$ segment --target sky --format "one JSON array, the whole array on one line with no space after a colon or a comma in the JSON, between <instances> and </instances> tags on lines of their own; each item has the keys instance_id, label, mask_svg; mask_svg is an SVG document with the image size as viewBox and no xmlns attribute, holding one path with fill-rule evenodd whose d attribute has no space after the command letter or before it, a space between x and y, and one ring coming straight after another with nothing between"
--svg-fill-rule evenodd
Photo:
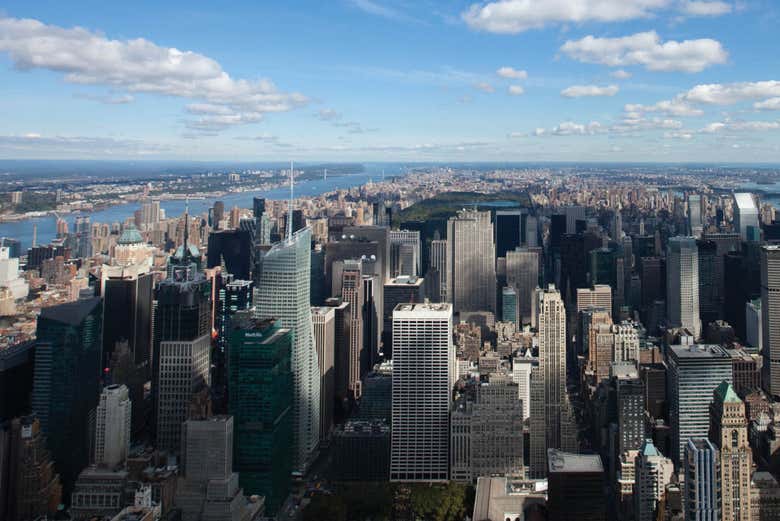
<instances>
[{"instance_id":1,"label":"sky","mask_svg":"<svg viewBox=\"0 0 780 521\"><path fill-rule=\"evenodd\" d=\"M506 0L477 2L449 0L304 0L208 2L170 0L129 2L4 0L0 12L0 159L108 159L362 161L586 161L780 163L780 60L776 31L780 23L780 0Z\"/></svg>"}]
</instances>

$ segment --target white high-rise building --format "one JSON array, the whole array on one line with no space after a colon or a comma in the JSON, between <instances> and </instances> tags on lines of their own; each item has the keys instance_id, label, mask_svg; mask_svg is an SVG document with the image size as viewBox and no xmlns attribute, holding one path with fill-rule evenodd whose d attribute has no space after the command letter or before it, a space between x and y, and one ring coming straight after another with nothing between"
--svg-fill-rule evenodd
<instances>
[{"instance_id":1,"label":"white high-rise building","mask_svg":"<svg viewBox=\"0 0 780 521\"><path fill-rule=\"evenodd\" d=\"M703 216L702 199L701 195L696 194L688 195L688 223L689 233L693 236L697 238L701 236L703 229Z\"/></svg>"},{"instance_id":2,"label":"white high-rise building","mask_svg":"<svg viewBox=\"0 0 780 521\"><path fill-rule=\"evenodd\" d=\"M529 349L524 357L517 357L512 360L512 381L518 385L518 397L522 404L523 417L524 421L530 417L531 387L531 376L533 368L538 365L538 359L531 356Z\"/></svg>"},{"instance_id":3,"label":"white high-rise building","mask_svg":"<svg viewBox=\"0 0 780 521\"><path fill-rule=\"evenodd\" d=\"M536 248L518 248L506 253L506 274L507 284L515 289L517 297L517 313L522 324L532 323L534 319L532 311L533 305L534 292L539 283L540 250Z\"/></svg>"},{"instance_id":4,"label":"white high-rise building","mask_svg":"<svg viewBox=\"0 0 780 521\"><path fill-rule=\"evenodd\" d=\"M748 239L748 227L759 228L759 212L751 193L734 193L734 204L733 208L734 214L734 231L739 234L744 242Z\"/></svg>"},{"instance_id":5,"label":"white high-rise building","mask_svg":"<svg viewBox=\"0 0 780 521\"><path fill-rule=\"evenodd\" d=\"M19 276L19 259L10 256L10 247L0 247L0 288L8 288L14 300L18 300L26 298L29 292L29 286L26 280Z\"/></svg>"},{"instance_id":6,"label":"white high-rise building","mask_svg":"<svg viewBox=\"0 0 780 521\"><path fill-rule=\"evenodd\" d=\"M420 232L411 230L389 230L389 235L391 254L391 277L396 277L405 275L412 276L418 276L422 273L421 264L421 247Z\"/></svg>"},{"instance_id":7,"label":"white high-rise building","mask_svg":"<svg viewBox=\"0 0 780 521\"><path fill-rule=\"evenodd\" d=\"M390 481L445 481L449 479L449 425L452 390L456 374L452 327L453 310L451 304L398 304L393 313L392 427L390 473Z\"/></svg>"},{"instance_id":8,"label":"white high-rise building","mask_svg":"<svg viewBox=\"0 0 780 521\"><path fill-rule=\"evenodd\" d=\"M443 302L447 301L447 240L436 239L431 241L430 250L430 268L435 269L438 273L438 285L439 295L434 296L439 301ZM430 276L426 273L426 280Z\"/></svg>"},{"instance_id":9,"label":"white high-rise building","mask_svg":"<svg viewBox=\"0 0 780 521\"><path fill-rule=\"evenodd\" d=\"M663 456L653 444L651 440L646 440L636 457L635 472L636 480L634 496L635 506L635 520L640 521L654 521L656 517L656 509L658 504L664 497L666 485L670 483L674 470L674 466L671 460Z\"/></svg>"},{"instance_id":10,"label":"white high-rise building","mask_svg":"<svg viewBox=\"0 0 780 521\"><path fill-rule=\"evenodd\" d=\"M320 369L313 334L313 328L310 304L310 253L311 231L305 227L273 246L262 259L262 270L259 283L254 292L255 318L278 318L281 327L291 329L294 336L292 355L292 367L294 387L293 420L294 459L293 464L294 473L305 473L309 465L314 459L319 442L320 422Z\"/></svg>"},{"instance_id":11,"label":"white high-rise building","mask_svg":"<svg viewBox=\"0 0 780 521\"><path fill-rule=\"evenodd\" d=\"M577 313L591 308L600 308L605 310L611 314L612 308L612 290L610 286L606 284L597 284L590 288L577 288L576 292L577 300Z\"/></svg>"},{"instance_id":12,"label":"white high-rise building","mask_svg":"<svg viewBox=\"0 0 780 521\"><path fill-rule=\"evenodd\" d=\"M448 249L447 260L447 298L453 305L454 314L464 311L489 311L496 314L496 284L495 251L493 239L493 227L490 211L463 210L448 220L447 245Z\"/></svg>"},{"instance_id":13,"label":"white high-rise building","mask_svg":"<svg viewBox=\"0 0 780 521\"><path fill-rule=\"evenodd\" d=\"M764 383L767 390L774 395L780 395L780 246L771 245L762 247L761 256L761 306L762 326L761 341L763 348Z\"/></svg>"},{"instance_id":14,"label":"white high-rise building","mask_svg":"<svg viewBox=\"0 0 780 521\"><path fill-rule=\"evenodd\" d=\"M702 329L699 311L699 296L698 247L694 238L678 236L670 238L667 251L666 261L667 278L666 282L667 294L667 316L670 327L679 327L686 328L696 338L700 338Z\"/></svg>"},{"instance_id":15,"label":"white high-rise building","mask_svg":"<svg viewBox=\"0 0 780 521\"><path fill-rule=\"evenodd\" d=\"M123 385L109 385L103 389L96 412L96 422L94 456L94 461L96 465L114 468L125 462L129 451L131 439L131 405L128 388Z\"/></svg>"},{"instance_id":16,"label":"white high-rise building","mask_svg":"<svg viewBox=\"0 0 780 521\"><path fill-rule=\"evenodd\" d=\"M565 307L559 291L551 284L547 289L537 289L536 294L536 314L539 345L539 367L532 372L531 405L530 476L534 478L545 476L547 471L547 449L570 450L567 421L571 415L566 392L566 316Z\"/></svg>"},{"instance_id":17,"label":"white high-rise building","mask_svg":"<svg viewBox=\"0 0 780 521\"><path fill-rule=\"evenodd\" d=\"M187 418L188 409L194 393L206 385L210 385L210 361L211 337L207 334L190 341L162 341L159 345L159 369L157 390L158 394L157 407L157 445L159 449L176 452L180 449L182 424Z\"/></svg>"}]
</instances>

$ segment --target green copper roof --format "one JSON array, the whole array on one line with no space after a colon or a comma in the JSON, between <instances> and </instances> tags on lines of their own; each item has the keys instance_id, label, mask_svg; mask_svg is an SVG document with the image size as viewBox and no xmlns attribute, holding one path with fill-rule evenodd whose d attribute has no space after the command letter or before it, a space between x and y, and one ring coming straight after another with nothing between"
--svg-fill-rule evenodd
<instances>
[{"instance_id":1,"label":"green copper roof","mask_svg":"<svg viewBox=\"0 0 780 521\"><path fill-rule=\"evenodd\" d=\"M662 456L658 450L650 439L646 439L644 443L640 450L641 454L645 456Z\"/></svg>"},{"instance_id":2,"label":"green copper roof","mask_svg":"<svg viewBox=\"0 0 780 521\"><path fill-rule=\"evenodd\" d=\"M719 402L732 402L741 403L742 401L734 390L731 384L725 381L724 381L715 389L715 394Z\"/></svg>"},{"instance_id":3,"label":"green copper roof","mask_svg":"<svg viewBox=\"0 0 780 521\"><path fill-rule=\"evenodd\" d=\"M143 239L140 233L133 224L128 224L125 228L118 240L117 243L122 245L144 243Z\"/></svg>"}]
</instances>

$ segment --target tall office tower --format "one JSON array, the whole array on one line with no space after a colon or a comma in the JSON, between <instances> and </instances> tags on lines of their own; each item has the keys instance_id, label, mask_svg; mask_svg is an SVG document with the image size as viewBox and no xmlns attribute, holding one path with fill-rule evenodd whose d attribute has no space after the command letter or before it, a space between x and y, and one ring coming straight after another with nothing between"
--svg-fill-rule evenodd
<instances>
[{"instance_id":1,"label":"tall office tower","mask_svg":"<svg viewBox=\"0 0 780 521\"><path fill-rule=\"evenodd\" d=\"M92 229L89 216L84 217L77 217L75 223L75 244L73 248L75 257L80 258L87 258L92 256Z\"/></svg>"},{"instance_id":2,"label":"tall office tower","mask_svg":"<svg viewBox=\"0 0 780 521\"><path fill-rule=\"evenodd\" d=\"M209 384L212 316L212 285L197 268L197 248L187 243L188 231L183 244L177 251L179 255L170 262L170 277L160 282L156 290L156 305L154 314L153 357L153 389L157 444L159 449L174 452L180 449L182 423L187 419L188 408L193 395Z\"/></svg>"},{"instance_id":3,"label":"tall office tower","mask_svg":"<svg viewBox=\"0 0 780 521\"><path fill-rule=\"evenodd\" d=\"M145 417L143 413L144 385L152 377L152 315L154 288L154 276L144 268L138 269L134 266L116 269L109 266L104 266L103 275L104 279L102 288L103 304L102 368L109 368L115 355L116 346L121 343L126 343L130 362L130 371L126 374L111 374L112 382L127 385L133 409L133 431L139 434L145 423Z\"/></svg>"},{"instance_id":4,"label":"tall office tower","mask_svg":"<svg viewBox=\"0 0 780 521\"><path fill-rule=\"evenodd\" d=\"M218 230L222 228L221 224L225 217L225 206L223 201L215 201L214 205L212 209L212 220L211 225L213 229Z\"/></svg>"},{"instance_id":5,"label":"tall office tower","mask_svg":"<svg viewBox=\"0 0 780 521\"><path fill-rule=\"evenodd\" d=\"M61 503L62 495L62 488L46 445L46 439L41 429L39 421L30 415L0 424L0 519L7 521L25 521L33 519L42 519L49 515L54 515Z\"/></svg>"},{"instance_id":6,"label":"tall office tower","mask_svg":"<svg viewBox=\"0 0 780 521\"><path fill-rule=\"evenodd\" d=\"M254 241L255 247L262 245L266 245L270 244L270 240L272 224L266 212L266 202L264 198L254 197L253 200L253 217L255 221L255 232Z\"/></svg>"},{"instance_id":7,"label":"tall office tower","mask_svg":"<svg viewBox=\"0 0 780 521\"><path fill-rule=\"evenodd\" d=\"M761 303L762 331L764 379L765 388L772 395L780 395L780 246L771 245L762 247L761 256Z\"/></svg>"},{"instance_id":8,"label":"tall office tower","mask_svg":"<svg viewBox=\"0 0 780 521\"><path fill-rule=\"evenodd\" d=\"M720 510L724 519L740 521L751 521L751 476L753 456L748 439L748 427L744 404L730 384L724 381L713 391L713 400L710 406L710 421L709 440L720 449L720 480L722 489Z\"/></svg>"},{"instance_id":9,"label":"tall office tower","mask_svg":"<svg viewBox=\"0 0 780 521\"><path fill-rule=\"evenodd\" d=\"M586 220L586 209L582 206L568 206L564 208L566 220L566 234L573 234L578 233L578 221L583 222Z\"/></svg>"},{"instance_id":10,"label":"tall office tower","mask_svg":"<svg viewBox=\"0 0 780 521\"><path fill-rule=\"evenodd\" d=\"M515 289L511 286L502 287L501 318L502 322L511 322L517 324L518 322L517 307L517 294Z\"/></svg>"},{"instance_id":11,"label":"tall office tower","mask_svg":"<svg viewBox=\"0 0 780 521\"><path fill-rule=\"evenodd\" d=\"M560 521L603 521L606 517L606 504L604 500L605 486L605 474L601 459L598 455L589 455L563 452L555 449L548 449L548 508L549 518Z\"/></svg>"},{"instance_id":12,"label":"tall office tower","mask_svg":"<svg viewBox=\"0 0 780 521\"><path fill-rule=\"evenodd\" d=\"M656 508L664 498L666 485L669 484L674 473L674 466L671 460L663 456L654 445L652 441L648 439L643 444L636 459L635 470L636 482L634 494L635 507L634 512L636 521L656 521Z\"/></svg>"},{"instance_id":13,"label":"tall office tower","mask_svg":"<svg viewBox=\"0 0 780 521\"><path fill-rule=\"evenodd\" d=\"M732 383L732 362L728 352L719 345L674 345L669 347L667 353L670 399L670 423L672 427L672 458L680 464L683 460L685 445L689 438L700 438L707 437L709 428L709 417L708 408L712 398L713 390L724 381Z\"/></svg>"},{"instance_id":14,"label":"tall office tower","mask_svg":"<svg viewBox=\"0 0 780 521\"><path fill-rule=\"evenodd\" d=\"M699 314L699 286L698 251L695 239L691 237L671 237L668 242L666 262L667 275L666 279L667 317L670 327L680 327L685 328L698 339L702 333L701 320Z\"/></svg>"},{"instance_id":15,"label":"tall office tower","mask_svg":"<svg viewBox=\"0 0 780 521\"><path fill-rule=\"evenodd\" d=\"M348 390L351 398L357 400L361 393L361 367L360 363L364 348L364 318L362 313L364 302L363 280L360 261L350 260L344 260L341 275L341 289L340 294L343 301L349 303L351 308L354 312L350 315L350 329L352 333L350 337L350 346L347 369L348 373Z\"/></svg>"},{"instance_id":16,"label":"tall office tower","mask_svg":"<svg viewBox=\"0 0 780 521\"><path fill-rule=\"evenodd\" d=\"M329 438L333 425L333 417L335 398L335 361L337 313L334 307L312 307L312 316L314 337L320 372L320 439L325 440Z\"/></svg>"},{"instance_id":17,"label":"tall office tower","mask_svg":"<svg viewBox=\"0 0 780 521\"><path fill-rule=\"evenodd\" d=\"M723 259L719 257L717 244L713 241L707 240L697 240L698 258L699 296L699 301L701 321L706 324L722 318L722 298L720 293L721 289L718 284L718 273L720 272L722 277L722 267Z\"/></svg>"},{"instance_id":18,"label":"tall office tower","mask_svg":"<svg viewBox=\"0 0 780 521\"><path fill-rule=\"evenodd\" d=\"M748 346L754 347L759 353L763 353L763 329L762 324L761 299L756 299L745 304L745 327L746 331L745 340Z\"/></svg>"},{"instance_id":19,"label":"tall office tower","mask_svg":"<svg viewBox=\"0 0 780 521\"><path fill-rule=\"evenodd\" d=\"M525 210L497 210L495 216L495 232L496 258L506 257L507 252L512 251L524 244L523 240L525 233L523 226L525 222Z\"/></svg>"},{"instance_id":20,"label":"tall office tower","mask_svg":"<svg viewBox=\"0 0 780 521\"><path fill-rule=\"evenodd\" d=\"M102 308L100 298L90 298L42 309L37 322L32 407L47 438L48 446L63 484L64 497L68 497L80 471L89 463L90 458L88 442L90 430L89 423L90 414L96 407L100 393Z\"/></svg>"},{"instance_id":21,"label":"tall office tower","mask_svg":"<svg viewBox=\"0 0 780 521\"><path fill-rule=\"evenodd\" d=\"M239 484L239 475L233 471L234 438L234 419L229 416L217 416L203 420L187 420L182 427L183 449L183 476L178 480L174 502L175 506L181 510L181 520L186 521L241 521L245 519L252 519L259 514L260 505L248 503Z\"/></svg>"},{"instance_id":22,"label":"tall office tower","mask_svg":"<svg viewBox=\"0 0 780 521\"><path fill-rule=\"evenodd\" d=\"M455 378L455 357L452 339L452 326L453 310L451 304L427 304L398 304L393 315L392 424L390 475L390 481L447 481L449 477L449 422L452 388Z\"/></svg>"},{"instance_id":23,"label":"tall office tower","mask_svg":"<svg viewBox=\"0 0 780 521\"><path fill-rule=\"evenodd\" d=\"M502 475L524 477L523 458L523 423L522 404L518 398L518 385L502 375L491 374L488 381L477 387L475 398L464 396L454 403L451 419L451 453L450 479L455 480L472 482L480 476L493 475Z\"/></svg>"},{"instance_id":24,"label":"tall office tower","mask_svg":"<svg viewBox=\"0 0 780 521\"><path fill-rule=\"evenodd\" d=\"M612 218L610 230L610 234L612 239L618 241L622 239L623 233L623 229L622 214L620 208L619 208L614 211Z\"/></svg>"},{"instance_id":25,"label":"tall office tower","mask_svg":"<svg viewBox=\"0 0 780 521\"><path fill-rule=\"evenodd\" d=\"M616 362L612 367L612 376L616 381L618 427L619 433L618 454L623 454L629 451L637 451L644 441L644 387L634 362Z\"/></svg>"},{"instance_id":26,"label":"tall office tower","mask_svg":"<svg viewBox=\"0 0 780 521\"><path fill-rule=\"evenodd\" d=\"M721 518L720 511L721 484L717 450L707 438L694 438L687 441L684 460L685 479L683 481L683 504L685 520L696 521L721 521L721 519L737 519L730 517ZM725 489L725 495L729 495L729 490Z\"/></svg>"},{"instance_id":27,"label":"tall office tower","mask_svg":"<svg viewBox=\"0 0 780 521\"><path fill-rule=\"evenodd\" d=\"M351 308L349 303L343 302L337 297L328 298L325 303L327 307L333 308L335 314L334 369L334 392L336 397L340 402L348 399L347 383L348 375L349 348L351 344L350 318Z\"/></svg>"},{"instance_id":28,"label":"tall office tower","mask_svg":"<svg viewBox=\"0 0 780 521\"><path fill-rule=\"evenodd\" d=\"M293 451L293 418L292 414L293 394L293 379L291 367L292 336L289 329L281 328L275 320L258 321L251 318L251 311L241 311L236 314L231 322L229 337L229 401L229 411L233 418L235 427L233 458L234 467L239 474L241 487L250 495L265 495L267 512L273 516L289 493Z\"/></svg>"},{"instance_id":29,"label":"tall office tower","mask_svg":"<svg viewBox=\"0 0 780 521\"><path fill-rule=\"evenodd\" d=\"M141 206L141 221L139 225L142 230L152 230L156 224L160 222L161 218L160 200L147 198L142 201Z\"/></svg>"},{"instance_id":30,"label":"tall office tower","mask_svg":"<svg viewBox=\"0 0 780 521\"><path fill-rule=\"evenodd\" d=\"M406 303L422 303L425 299L425 280L421 278L403 276L388 280L384 286L384 300L383 307L385 314L383 322L385 354L389 354L388 349L392 341L392 314L397 304Z\"/></svg>"},{"instance_id":31,"label":"tall office tower","mask_svg":"<svg viewBox=\"0 0 780 521\"><path fill-rule=\"evenodd\" d=\"M496 278L493 236L493 227L490 211L463 210L448 221L447 292L448 301L453 304L453 310L456 314L462 311L488 311L496 313Z\"/></svg>"},{"instance_id":32,"label":"tall office tower","mask_svg":"<svg viewBox=\"0 0 780 521\"><path fill-rule=\"evenodd\" d=\"M123 385L109 385L103 389L97 409L96 416L95 442L94 449L94 461L96 465L114 468L124 463L129 453L131 438L131 404L128 388Z\"/></svg>"},{"instance_id":33,"label":"tall office tower","mask_svg":"<svg viewBox=\"0 0 780 521\"><path fill-rule=\"evenodd\" d=\"M612 306L612 294L610 286L605 284L598 284L590 288L577 288L576 292L577 304L577 312L583 311L589 308L599 308L605 310L611 314Z\"/></svg>"},{"instance_id":34,"label":"tall office tower","mask_svg":"<svg viewBox=\"0 0 780 521\"><path fill-rule=\"evenodd\" d=\"M532 386L531 403L540 405L540 415L531 410L530 467L530 477L545 477L547 469L547 449L565 449L562 422L566 421L565 415L568 403L566 392L566 317L564 305L559 292L551 285L546 289L537 289L536 294L536 314L539 345L538 349L539 357L538 378L532 377Z\"/></svg>"},{"instance_id":35,"label":"tall office tower","mask_svg":"<svg viewBox=\"0 0 780 521\"><path fill-rule=\"evenodd\" d=\"M228 273L221 273L215 278L216 286L216 306L214 320L216 335L216 348L221 354L225 353L229 338L228 328L231 317L238 312L250 309L252 305L253 282L249 280L241 280Z\"/></svg>"},{"instance_id":36,"label":"tall office tower","mask_svg":"<svg viewBox=\"0 0 780 521\"><path fill-rule=\"evenodd\" d=\"M766 471L757 471L753 473L751 481L751 509L754 520L763 521L772 521L780 518L780 485L773 475Z\"/></svg>"},{"instance_id":37,"label":"tall office tower","mask_svg":"<svg viewBox=\"0 0 780 521\"><path fill-rule=\"evenodd\" d=\"M594 379L597 384L610 377L610 367L613 361L615 348L615 337L612 331L611 320L602 320L604 311L593 313L587 333L588 347L588 357L589 365L594 373Z\"/></svg>"},{"instance_id":38,"label":"tall office tower","mask_svg":"<svg viewBox=\"0 0 780 521\"><path fill-rule=\"evenodd\" d=\"M532 312L535 289L539 286L539 272L541 253L540 249L534 248L520 248L506 253L506 270L507 284L515 289L517 298L518 318L522 324L526 324L536 322Z\"/></svg>"},{"instance_id":39,"label":"tall office tower","mask_svg":"<svg viewBox=\"0 0 780 521\"><path fill-rule=\"evenodd\" d=\"M631 361L640 362L639 330L642 325L629 320L627 320L612 326L612 330L615 336L614 350L613 357L615 362L624 361Z\"/></svg>"},{"instance_id":40,"label":"tall office tower","mask_svg":"<svg viewBox=\"0 0 780 521\"><path fill-rule=\"evenodd\" d=\"M539 232L538 227L538 221L536 216L527 215L525 225L525 243L528 248L534 248L539 246L539 240L538 236Z\"/></svg>"},{"instance_id":41,"label":"tall office tower","mask_svg":"<svg viewBox=\"0 0 780 521\"><path fill-rule=\"evenodd\" d=\"M447 240L432 240L430 246L430 262L429 271L434 269L438 277L438 284L439 294L431 296L434 301L443 302L447 300L447 296L446 292L447 288ZM430 276L426 272L426 277Z\"/></svg>"},{"instance_id":42,"label":"tall office tower","mask_svg":"<svg viewBox=\"0 0 780 521\"><path fill-rule=\"evenodd\" d=\"M224 265L227 272L240 279L247 280L251 277L253 243L250 230L236 229L211 232L208 237L207 262L208 268Z\"/></svg>"},{"instance_id":43,"label":"tall office tower","mask_svg":"<svg viewBox=\"0 0 780 521\"><path fill-rule=\"evenodd\" d=\"M687 221L688 227L688 234L695 237L700 237L702 233L704 220L703 219L703 215L702 199L700 195L696 194L688 195L688 217Z\"/></svg>"},{"instance_id":44,"label":"tall office tower","mask_svg":"<svg viewBox=\"0 0 780 521\"><path fill-rule=\"evenodd\" d=\"M422 274L421 261L421 247L420 232L415 230L389 230L389 237L391 252L391 259L390 276L395 277L404 275L415 276Z\"/></svg>"},{"instance_id":45,"label":"tall office tower","mask_svg":"<svg viewBox=\"0 0 780 521\"><path fill-rule=\"evenodd\" d=\"M754 200L752 194L748 193L735 193L734 196L733 217L734 231L740 234L742 241L747 241L749 238L749 228L756 230L760 230L759 219L759 213Z\"/></svg>"},{"instance_id":46,"label":"tall office tower","mask_svg":"<svg viewBox=\"0 0 780 521\"><path fill-rule=\"evenodd\" d=\"M315 455L319 443L320 415L320 368L314 341L310 303L310 253L311 231L307 227L276 244L267 252L263 260L263 270L254 295L255 318L278 318L282 327L290 329L293 333L292 366L294 389L293 416L293 439L295 448L293 458L293 473L304 474Z\"/></svg>"},{"instance_id":47,"label":"tall office tower","mask_svg":"<svg viewBox=\"0 0 780 521\"><path fill-rule=\"evenodd\" d=\"M530 418L531 386L531 376L534 366L538 366L538 359L531 356L529 349L524 357L516 357L512 359L512 379L518 386L518 398L522 404L523 414L523 420Z\"/></svg>"}]
</instances>

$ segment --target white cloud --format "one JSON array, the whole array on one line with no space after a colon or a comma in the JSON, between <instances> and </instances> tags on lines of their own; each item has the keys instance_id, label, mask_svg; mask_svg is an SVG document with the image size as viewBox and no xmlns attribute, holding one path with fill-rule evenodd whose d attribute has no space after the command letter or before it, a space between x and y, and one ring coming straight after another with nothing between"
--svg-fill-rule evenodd
<instances>
[{"instance_id":1,"label":"white cloud","mask_svg":"<svg viewBox=\"0 0 780 521\"><path fill-rule=\"evenodd\" d=\"M105 104L110 104L115 105L132 103L135 99L132 95L127 94L121 95L104 95L80 93L75 93L74 97L87 100L94 101Z\"/></svg>"},{"instance_id":2,"label":"white cloud","mask_svg":"<svg viewBox=\"0 0 780 521\"><path fill-rule=\"evenodd\" d=\"M534 136L540 136L551 135L555 136L592 135L603 133L605 129L599 122L595 121L585 124L581 124L571 121L567 121L559 124L551 129L537 128L533 133Z\"/></svg>"},{"instance_id":3,"label":"white cloud","mask_svg":"<svg viewBox=\"0 0 780 521\"><path fill-rule=\"evenodd\" d=\"M605 96L610 97L616 95L620 89L615 85L604 86L588 85L573 85L561 91L561 96L569 98L590 97L598 97Z\"/></svg>"},{"instance_id":4,"label":"white cloud","mask_svg":"<svg viewBox=\"0 0 780 521\"><path fill-rule=\"evenodd\" d=\"M372 0L348 0L349 3L358 9L368 14L381 17L392 20L410 22L418 22L420 21L402 12Z\"/></svg>"},{"instance_id":5,"label":"white cloud","mask_svg":"<svg viewBox=\"0 0 780 521\"><path fill-rule=\"evenodd\" d=\"M578 40L567 41L561 48L562 52L571 58L586 63L596 63L616 67L640 65L651 71L664 71L699 72L712 65L725 63L729 55L718 41L711 39L704 39L662 42L658 34L654 30L616 38L601 38L590 35Z\"/></svg>"},{"instance_id":6,"label":"white cloud","mask_svg":"<svg viewBox=\"0 0 780 521\"><path fill-rule=\"evenodd\" d=\"M767 81L745 82L726 84L706 84L698 85L681 95L685 100L696 103L719 105L728 105L751 100L761 100L780 96L780 81L771 80Z\"/></svg>"},{"instance_id":7,"label":"white cloud","mask_svg":"<svg viewBox=\"0 0 780 521\"><path fill-rule=\"evenodd\" d=\"M497 0L490 2L473 4L460 16L473 29L497 33L517 33L555 23L579 23L592 21L603 22L616 22L651 16L655 10L667 7L672 0Z\"/></svg>"},{"instance_id":8,"label":"white cloud","mask_svg":"<svg viewBox=\"0 0 780 521\"><path fill-rule=\"evenodd\" d=\"M680 8L683 13L692 16L718 16L726 14L732 11L733 7L728 3L721 1L701 1L689 0L682 2Z\"/></svg>"},{"instance_id":9,"label":"white cloud","mask_svg":"<svg viewBox=\"0 0 780 521\"><path fill-rule=\"evenodd\" d=\"M21 135L0 135L0 149L8 153L13 153L15 157L25 157L30 153L32 158L40 155L61 157L65 156L92 157L118 157L155 155L170 150L168 146L134 139L119 139L107 137L73 136L64 136L60 135L48 136L37 133L29 133Z\"/></svg>"},{"instance_id":10,"label":"white cloud","mask_svg":"<svg viewBox=\"0 0 780 521\"><path fill-rule=\"evenodd\" d=\"M683 126L681 121L669 118L661 118L655 117L651 118L647 118L640 116L626 115L621 121L610 127L610 131L616 133L622 133L638 131L659 130L680 130Z\"/></svg>"},{"instance_id":11,"label":"white cloud","mask_svg":"<svg viewBox=\"0 0 780 521\"><path fill-rule=\"evenodd\" d=\"M496 74L501 77L509 79L514 79L525 80L528 76L527 71L523 70L519 70L508 66L500 67L496 72Z\"/></svg>"},{"instance_id":12,"label":"white cloud","mask_svg":"<svg viewBox=\"0 0 780 521\"><path fill-rule=\"evenodd\" d=\"M486 82L478 82L473 86L477 89L482 91L486 93L493 93L495 90L493 86L490 83Z\"/></svg>"},{"instance_id":13,"label":"white cloud","mask_svg":"<svg viewBox=\"0 0 780 521\"><path fill-rule=\"evenodd\" d=\"M620 69L610 73L610 76L614 77L614 78L623 80L628 79L632 77L632 74L622 69Z\"/></svg>"},{"instance_id":14,"label":"white cloud","mask_svg":"<svg viewBox=\"0 0 780 521\"><path fill-rule=\"evenodd\" d=\"M517 96L521 95L525 92L523 87L519 85L510 85L508 88L508 94L512 95L513 96Z\"/></svg>"},{"instance_id":15,"label":"white cloud","mask_svg":"<svg viewBox=\"0 0 780 521\"><path fill-rule=\"evenodd\" d=\"M694 136L692 132L684 130L676 130L672 131L668 131L663 134L664 139L672 139L689 140L693 139Z\"/></svg>"},{"instance_id":16,"label":"white cloud","mask_svg":"<svg viewBox=\"0 0 780 521\"><path fill-rule=\"evenodd\" d=\"M742 132L756 132L776 130L780 129L780 122L776 121L738 121L726 120L724 121L711 123L702 128L700 132L710 134L727 131Z\"/></svg>"},{"instance_id":17,"label":"white cloud","mask_svg":"<svg viewBox=\"0 0 780 521\"><path fill-rule=\"evenodd\" d=\"M754 103L754 108L761 110L780 110L780 97L774 97L761 102Z\"/></svg>"},{"instance_id":18,"label":"white cloud","mask_svg":"<svg viewBox=\"0 0 780 521\"><path fill-rule=\"evenodd\" d=\"M703 115L703 111L693 106L689 103L679 97L669 100L664 100L652 105L632 104L625 105L624 110L627 113L658 113L676 117L690 117Z\"/></svg>"},{"instance_id":19,"label":"white cloud","mask_svg":"<svg viewBox=\"0 0 780 521\"><path fill-rule=\"evenodd\" d=\"M334 109L330 108L321 109L317 112L316 117L323 121L332 121L339 120L342 115Z\"/></svg>"},{"instance_id":20,"label":"white cloud","mask_svg":"<svg viewBox=\"0 0 780 521\"><path fill-rule=\"evenodd\" d=\"M68 29L53 25L47 25L33 19L0 18L0 51L8 54L15 67L22 70L41 69L62 73L66 82L77 84L103 85L129 93L157 94L190 99L227 109L225 114L205 115L199 120L189 123L192 127L221 129L227 126L259 121L267 113L288 111L306 103L308 99L303 94L282 92L268 79L249 80L231 77L215 60L195 52L160 46L142 38L126 40L111 40L102 34L78 27Z\"/></svg>"}]
</instances>

